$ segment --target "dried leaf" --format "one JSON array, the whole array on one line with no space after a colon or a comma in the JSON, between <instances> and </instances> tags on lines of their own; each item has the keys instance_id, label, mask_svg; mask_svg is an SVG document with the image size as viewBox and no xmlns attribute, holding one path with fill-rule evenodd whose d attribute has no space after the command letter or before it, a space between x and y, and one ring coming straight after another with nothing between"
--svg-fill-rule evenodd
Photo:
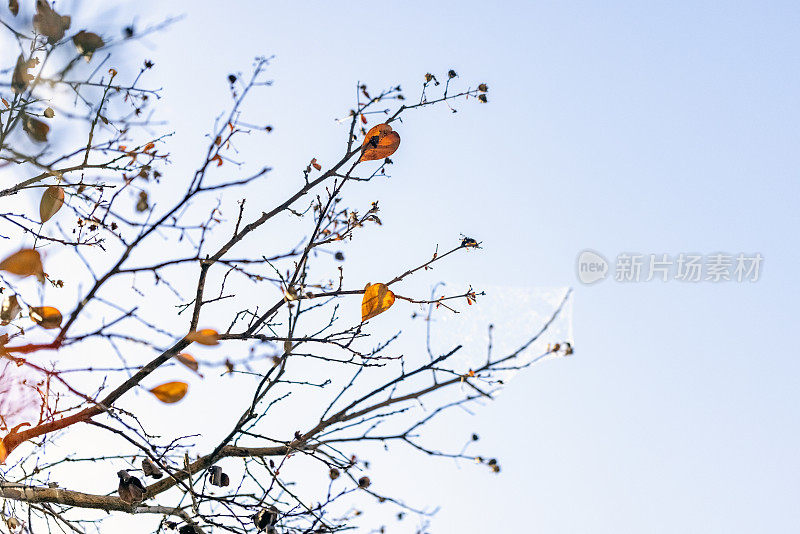
<instances>
[{"instance_id":1,"label":"dried leaf","mask_svg":"<svg viewBox=\"0 0 800 534\"><path fill-rule=\"evenodd\" d=\"M148 195L146 191L139 191L139 198L135 207L138 212L143 212L149 209Z\"/></svg>"},{"instance_id":2,"label":"dried leaf","mask_svg":"<svg viewBox=\"0 0 800 534\"><path fill-rule=\"evenodd\" d=\"M0 464L5 464L5 461L7 457L7 452L4 443L2 439L0 439Z\"/></svg>"},{"instance_id":3,"label":"dried leaf","mask_svg":"<svg viewBox=\"0 0 800 534\"><path fill-rule=\"evenodd\" d=\"M162 402L167 403L175 403L181 400L187 392L189 385L183 382L175 381L162 384L150 390L151 393Z\"/></svg>"},{"instance_id":4,"label":"dried leaf","mask_svg":"<svg viewBox=\"0 0 800 534\"><path fill-rule=\"evenodd\" d=\"M59 186L51 186L46 189L41 198L39 212L40 210L40 221L43 223L47 221L60 210L64 203L64 190Z\"/></svg>"},{"instance_id":5,"label":"dried leaf","mask_svg":"<svg viewBox=\"0 0 800 534\"><path fill-rule=\"evenodd\" d=\"M146 457L142 459L142 470L145 476L157 479L163 478L163 473L150 459Z\"/></svg>"},{"instance_id":6,"label":"dried leaf","mask_svg":"<svg viewBox=\"0 0 800 534\"><path fill-rule=\"evenodd\" d=\"M33 25L36 32L47 37L50 45L54 44L63 38L66 30L71 26L71 18L68 16L61 16L54 10L50 6L47 0L36 0L36 13L33 18Z\"/></svg>"},{"instance_id":7,"label":"dried leaf","mask_svg":"<svg viewBox=\"0 0 800 534\"><path fill-rule=\"evenodd\" d=\"M21 311L21 306L20 306L16 295L9 295L4 298L2 305L2 309L0 312L0 324L6 325L17 317Z\"/></svg>"},{"instance_id":8,"label":"dried leaf","mask_svg":"<svg viewBox=\"0 0 800 534\"><path fill-rule=\"evenodd\" d=\"M186 336L186 340L199 343L203 345L213 346L219 344L219 335L217 331L212 329L202 329L198 331L191 332Z\"/></svg>"},{"instance_id":9,"label":"dried leaf","mask_svg":"<svg viewBox=\"0 0 800 534\"><path fill-rule=\"evenodd\" d=\"M26 61L21 53L18 58L16 66L12 75L12 82L11 87L14 93L19 94L23 93L27 88L29 82L33 81L35 75L28 73L29 69L34 68L39 62L38 58L32 58Z\"/></svg>"},{"instance_id":10,"label":"dried leaf","mask_svg":"<svg viewBox=\"0 0 800 534\"><path fill-rule=\"evenodd\" d=\"M47 136L50 129L49 125L39 120L27 115L23 116L23 129L33 141L41 143L47 141Z\"/></svg>"},{"instance_id":11,"label":"dried leaf","mask_svg":"<svg viewBox=\"0 0 800 534\"><path fill-rule=\"evenodd\" d=\"M34 275L43 279L43 266L41 261L41 257L38 251L33 249L22 249L8 257L0 263L0 269L19 276L25 277Z\"/></svg>"},{"instance_id":12,"label":"dried leaf","mask_svg":"<svg viewBox=\"0 0 800 534\"><path fill-rule=\"evenodd\" d=\"M362 145L362 153L360 161L366 161L386 158L392 155L398 149L400 142L400 135L393 131L391 126L387 124L380 124L370 129L367 134Z\"/></svg>"},{"instance_id":13,"label":"dried leaf","mask_svg":"<svg viewBox=\"0 0 800 534\"><path fill-rule=\"evenodd\" d=\"M9 9L14 16L17 16L19 11L19 5L18 0L9 0L8 5Z\"/></svg>"},{"instance_id":14,"label":"dried leaf","mask_svg":"<svg viewBox=\"0 0 800 534\"><path fill-rule=\"evenodd\" d=\"M394 294L384 283L378 283L374 284L367 284L363 295L361 311L362 311L362 322L374 317L387 310L392 306L395 300Z\"/></svg>"},{"instance_id":15,"label":"dried leaf","mask_svg":"<svg viewBox=\"0 0 800 534\"><path fill-rule=\"evenodd\" d=\"M47 118L53 118L55 114L53 109L51 107L47 107L43 112L43 115Z\"/></svg>"},{"instance_id":16,"label":"dried leaf","mask_svg":"<svg viewBox=\"0 0 800 534\"><path fill-rule=\"evenodd\" d=\"M193 371L198 372L199 364L195 358L191 355L187 353L180 353L174 357L181 363Z\"/></svg>"},{"instance_id":17,"label":"dried leaf","mask_svg":"<svg viewBox=\"0 0 800 534\"><path fill-rule=\"evenodd\" d=\"M105 44L102 38L98 35L94 33L81 30L72 39L74 44L81 55L83 55L88 63L91 59L93 54L97 49L102 48Z\"/></svg>"},{"instance_id":18,"label":"dried leaf","mask_svg":"<svg viewBox=\"0 0 800 534\"><path fill-rule=\"evenodd\" d=\"M223 161L220 155L218 154L217 154L210 160L211 162L216 161L217 163L217 167L222 166L223 162Z\"/></svg>"},{"instance_id":19,"label":"dried leaf","mask_svg":"<svg viewBox=\"0 0 800 534\"><path fill-rule=\"evenodd\" d=\"M49 306L44 306L42 307L31 307L29 314L31 319L44 329L52 329L59 328L63 319L61 313L57 308Z\"/></svg>"}]
</instances>

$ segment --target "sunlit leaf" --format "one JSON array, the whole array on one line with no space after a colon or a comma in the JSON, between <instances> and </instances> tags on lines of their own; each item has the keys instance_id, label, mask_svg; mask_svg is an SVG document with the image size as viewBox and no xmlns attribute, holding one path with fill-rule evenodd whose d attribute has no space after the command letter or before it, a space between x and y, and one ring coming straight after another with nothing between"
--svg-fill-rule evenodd
<instances>
[{"instance_id":1,"label":"sunlit leaf","mask_svg":"<svg viewBox=\"0 0 800 534\"><path fill-rule=\"evenodd\" d=\"M387 310L392 306L395 300L394 294L384 283L378 283L374 284L367 284L363 295L361 311L362 311L362 322L374 317Z\"/></svg>"},{"instance_id":2,"label":"sunlit leaf","mask_svg":"<svg viewBox=\"0 0 800 534\"><path fill-rule=\"evenodd\" d=\"M25 115L23 119L23 129L33 141L42 143L47 141L47 136L51 127L44 122L29 116Z\"/></svg>"},{"instance_id":3,"label":"sunlit leaf","mask_svg":"<svg viewBox=\"0 0 800 534\"><path fill-rule=\"evenodd\" d=\"M6 325L17 317L21 311L21 306L20 306L16 295L8 295L3 299L2 308L0 312L0 324Z\"/></svg>"},{"instance_id":4,"label":"sunlit leaf","mask_svg":"<svg viewBox=\"0 0 800 534\"><path fill-rule=\"evenodd\" d=\"M47 37L49 44L54 44L63 38L66 30L71 26L71 18L68 16L61 16L54 10L50 6L47 0L36 0L36 13L33 19L34 28L38 33Z\"/></svg>"},{"instance_id":5,"label":"sunlit leaf","mask_svg":"<svg viewBox=\"0 0 800 534\"><path fill-rule=\"evenodd\" d=\"M0 269L19 276L25 277L33 275L43 279L43 267L40 255L38 251L33 249L21 249L0 262Z\"/></svg>"},{"instance_id":6,"label":"sunlit leaf","mask_svg":"<svg viewBox=\"0 0 800 534\"><path fill-rule=\"evenodd\" d=\"M43 223L49 220L63 206L65 194L63 188L54 185L47 188L43 194L40 203L40 221Z\"/></svg>"},{"instance_id":7,"label":"sunlit leaf","mask_svg":"<svg viewBox=\"0 0 800 534\"><path fill-rule=\"evenodd\" d=\"M49 306L44 306L42 307L31 307L29 314L31 319L44 329L52 329L59 328L63 319L61 313L57 308Z\"/></svg>"},{"instance_id":8,"label":"sunlit leaf","mask_svg":"<svg viewBox=\"0 0 800 534\"><path fill-rule=\"evenodd\" d=\"M202 329L194 332L190 332L186 337L186 340L199 343L203 345L207 345L211 346L219 344L219 335L217 331L212 329Z\"/></svg>"},{"instance_id":9,"label":"sunlit leaf","mask_svg":"<svg viewBox=\"0 0 800 534\"><path fill-rule=\"evenodd\" d=\"M381 124L369 129L362 145L362 153L360 161L367 161L387 158L393 154L398 148L400 144L400 135L393 131L391 126L387 124Z\"/></svg>"},{"instance_id":10,"label":"sunlit leaf","mask_svg":"<svg viewBox=\"0 0 800 534\"><path fill-rule=\"evenodd\" d=\"M190 369L197 372L199 368L199 364L195 358L191 355L187 353L181 353L177 355L176 354L175 358L184 365Z\"/></svg>"},{"instance_id":11,"label":"sunlit leaf","mask_svg":"<svg viewBox=\"0 0 800 534\"><path fill-rule=\"evenodd\" d=\"M150 392L159 400L165 403L175 403L181 400L187 392L189 385L183 382L175 381L162 384L150 390Z\"/></svg>"},{"instance_id":12,"label":"sunlit leaf","mask_svg":"<svg viewBox=\"0 0 800 534\"><path fill-rule=\"evenodd\" d=\"M81 30L72 39L74 44L81 55L83 55L87 62L91 60L93 53L98 49L103 47L105 43L101 37L94 33Z\"/></svg>"},{"instance_id":13,"label":"sunlit leaf","mask_svg":"<svg viewBox=\"0 0 800 534\"><path fill-rule=\"evenodd\" d=\"M7 457L7 452L4 443L2 439L0 439L0 464L4 464Z\"/></svg>"}]
</instances>

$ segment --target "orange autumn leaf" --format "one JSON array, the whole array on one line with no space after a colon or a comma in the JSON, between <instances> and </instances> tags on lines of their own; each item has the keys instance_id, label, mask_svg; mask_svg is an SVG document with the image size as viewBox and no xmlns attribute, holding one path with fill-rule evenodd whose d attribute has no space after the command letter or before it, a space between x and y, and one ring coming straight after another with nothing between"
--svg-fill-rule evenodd
<instances>
[{"instance_id":1,"label":"orange autumn leaf","mask_svg":"<svg viewBox=\"0 0 800 534\"><path fill-rule=\"evenodd\" d=\"M43 223L49 220L63 206L65 196L63 188L55 185L47 188L43 194L40 203L39 212L40 210L40 221Z\"/></svg>"},{"instance_id":2,"label":"orange autumn leaf","mask_svg":"<svg viewBox=\"0 0 800 534\"><path fill-rule=\"evenodd\" d=\"M395 300L394 294L384 283L378 283L374 284L366 284L361 308L362 314L362 322L374 317L387 310L392 306Z\"/></svg>"},{"instance_id":3,"label":"orange autumn leaf","mask_svg":"<svg viewBox=\"0 0 800 534\"><path fill-rule=\"evenodd\" d=\"M185 339L192 342L196 342L205 345L211 346L219 344L219 335L217 331L212 329L201 329L201 330L189 333Z\"/></svg>"},{"instance_id":4,"label":"orange autumn leaf","mask_svg":"<svg viewBox=\"0 0 800 534\"><path fill-rule=\"evenodd\" d=\"M181 353L177 355L176 354L175 358L184 365L190 369L197 372L199 368L199 364L195 358L191 355L187 353Z\"/></svg>"},{"instance_id":5,"label":"orange autumn leaf","mask_svg":"<svg viewBox=\"0 0 800 534\"><path fill-rule=\"evenodd\" d=\"M166 403L175 403L179 401L184 397L188 390L188 384L184 382L175 381L171 382L165 383L149 390L159 401Z\"/></svg>"},{"instance_id":6,"label":"orange autumn leaf","mask_svg":"<svg viewBox=\"0 0 800 534\"><path fill-rule=\"evenodd\" d=\"M4 443L2 439L0 439L0 464L4 464L7 457L7 452Z\"/></svg>"},{"instance_id":7,"label":"orange autumn leaf","mask_svg":"<svg viewBox=\"0 0 800 534\"><path fill-rule=\"evenodd\" d=\"M0 269L19 276L25 277L34 275L43 280L43 266L41 261L41 257L38 251L33 249L22 249L3 260L0 264Z\"/></svg>"},{"instance_id":8,"label":"orange autumn leaf","mask_svg":"<svg viewBox=\"0 0 800 534\"><path fill-rule=\"evenodd\" d=\"M29 314L31 319L44 329L51 329L60 328L63 317L61 313L57 308L49 306L44 306L42 307L31 307Z\"/></svg>"},{"instance_id":9,"label":"orange autumn leaf","mask_svg":"<svg viewBox=\"0 0 800 534\"><path fill-rule=\"evenodd\" d=\"M400 135L393 131L391 126L387 124L381 124L369 129L362 145L362 153L360 161L366 161L386 158L393 154L398 148L400 143Z\"/></svg>"},{"instance_id":10,"label":"orange autumn leaf","mask_svg":"<svg viewBox=\"0 0 800 534\"><path fill-rule=\"evenodd\" d=\"M223 161L220 155L218 154L217 154L210 160L211 162L216 161L217 163L217 167L222 166L223 162Z\"/></svg>"}]
</instances>

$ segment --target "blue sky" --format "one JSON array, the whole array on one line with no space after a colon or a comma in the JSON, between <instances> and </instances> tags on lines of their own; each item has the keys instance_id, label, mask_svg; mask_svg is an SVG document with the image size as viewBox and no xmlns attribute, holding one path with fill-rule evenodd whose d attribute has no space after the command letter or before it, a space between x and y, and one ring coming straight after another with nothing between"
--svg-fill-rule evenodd
<instances>
[{"instance_id":1,"label":"blue sky","mask_svg":"<svg viewBox=\"0 0 800 534\"><path fill-rule=\"evenodd\" d=\"M460 103L456 115L443 108L412 114L399 127L403 141L390 177L356 199L380 201L384 226L347 253L351 280L377 280L430 255L434 245L454 243L462 233L482 240L484 250L442 266L418 286L423 291L437 280L497 287L507 296L541 287L574 286L574 358L547 361L515 377L496 402L431 434L437 439L478 432L483 447L501 459L503 474L419 458L413 469L390 458L375 458L376 469L442 509L432 521L433 532L640 533L715 533L790 532L800 527L800 392L800 364L792 341L798 298L798 238L800 83L800 4L793 2L383 2L379 3L174 1L130 4L130 11L141 9L140 23L168 15L187 14L180 23L136 46L135 54L156 60L152 79L165 87L159 109L175 134L164 189L182 186L202 152L206 133L227 102L229 72L247 72L254 55L276 55L269 74L275 83L250 104L250 114L275 126L272 135L243 142L241 148L254 165L271 164L274 180L247 198L250 206L268 205L314 156L328 162L339 152L346 132L334 121L352 108L357 80L375 89L401 84L413 99L426 72L458 71L462 84L488 83L490 104ZM575 276L575 257L588 247L613 260L620 253L761 253L765 260L757 283L620 283L610 280L584 287ZM375 263L375 249L387 252ZM108 17L125 17L124 8Z\"/></svg>"},{"instance_id":2,"label":"blue sky","mask_svg":"<svg viewBox=\"0 0 800 534\"><path fill-rule=\"evenodd\" d=\"M399 83L413 96L424 73L455 69L465 83L486 82L490 87L488 106L460 105L457 115L442 109L412 115L402 127L403 143L390 179L369 193L381 202L385 223L382 233L365 237L367 247L393 241L402 245L392 261L428 256L432 243L451 243L461 232L484 241L484 251L436 272L441 279L522 288L575 285L574 326L576 353L573 359L549 361L516 377L499 400L463 423L478 431L504 465L501 477L466 467L424 465L435 474L432 495L444 507L432 524L439 532L670 533L788 532L800 526L798 378L800 369L791 340L798 294L798 145L800 53L800 5L792 2L458 2L359 3L177 2L155 8L153 13L187 13L187 18L150 42L165 89L163 105L180 140L174 148L176 170L189 164L200 148L192 140L208 129L225 95L227 73L246 70L253 55L276 55L271 74L275 83L257 107L277 129L261 150L277 175L296 172L313 156L335 155L342 132L333 120L351 108L356 80L377 88ZM603 283L583 287L575 278L575 257L589 247L613 259L619 252L668 253L760 252L765 258L758 283ZM351 267L365 274L396 265L356 267L369 259L354 250Z\"/></svg>"}]
</instances>

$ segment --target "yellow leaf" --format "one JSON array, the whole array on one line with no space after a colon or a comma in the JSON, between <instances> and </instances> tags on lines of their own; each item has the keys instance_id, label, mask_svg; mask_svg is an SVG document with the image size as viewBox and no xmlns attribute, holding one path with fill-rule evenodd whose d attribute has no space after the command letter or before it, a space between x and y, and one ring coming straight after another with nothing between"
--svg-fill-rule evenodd
<instances>
[{"instance_id":1,"label":"yellow leaf","mask_svg":"<svg viewBox=\"0 0 800 534\"><path fill-rule=\"evenodd\" d=\"M199 364L195 358L191 355L187 353L180 353L174 357L180 362L193 371L197 372L199 368Z\"/></svg>"},{"instance_id":2,"label":"yellow leaf","mask_svg":"<svg viewBox=\"0 0 800 534\"><path fill-rule=\"evenodd\" d=\"M54 185L47 188L43 194L40 203L40 221L43 223L49 220L63 205L65 196L63 188Z\"/></svg>"},{"instance_id":3,"label":"yellow leaf","mask_svg":"<svg viewBox=\"0 0 800 534\"><path fill-rule=\"evenodd\" d=\"M399 146L400 142L400 135L393 131L391 126L387 124L381 124L369 129L362 145L362 153L360 161L366 161L386 158L393 154Z\"/></svg>"},{"instance_id":4,"label":"yellow leaf","mask_svg":"<svg viewBox=\"0 0 800 534\"><path fill-rule=\"evenodd\" d=\"M186 340L199 343L203 345L213 346L219 344L219 335L217 331L212 329L202 329L198 331L191 332L186 336Z\"/></svg>"},{"instance_id":5,"label":"yellow leaf","mask_svg":"<svg viewBox=\"0 0 800 534\"><path fill-rule=\"evenodd\" d=\"M187 392L189 385L183 382L175 381L162 384L149 390L159 400L165 403L175 403L181 400Z\"/></svg>"},{"instance_id":6,"label":"yellow leaf","mask_svg":"<svg viewBox=\"0 0 800 534\"><path fill-rule=\"evenodd\" d=\"M7 457L7 452L4 443L2 439L0 439L0 464L4 464Z\"/></svg>"},{"instance_id":7,"label":"yellow leaf","mask_svg":"<svg viewBox=\"0 0 800 534\"><path fill-rule=\"evenodd\" d=\"M388 289L386 285L382 283L368 284L365 288L361 309L362 313L362 322L374 317L390 308L393 304L395 300L394 293Z\"/></svg>"},{"instance_id":8,"label":"yellow leaf","mask_svg":"<svg viewBox=\"0 0 800 534\"><path fill-rule=\"evenodd\" d=\"M62 314L57 308L49 306L44 306L42 307L31 307L29 314L31 319L44 329L54 329L60 327L62 320Z\"/></svg>"},{"instance_id":9,"label":"yellow leaf","mask_svg":"<svg viewBox=\"0 0 800 534\"><path fill-rule=\"evenodd\" d=\"M0 269L19 276L25 277L35 275L43 280L43 267L40 255L38 251L33 249L22 249L3 260L0 264Z\"/></svg>"}]
</instances>

